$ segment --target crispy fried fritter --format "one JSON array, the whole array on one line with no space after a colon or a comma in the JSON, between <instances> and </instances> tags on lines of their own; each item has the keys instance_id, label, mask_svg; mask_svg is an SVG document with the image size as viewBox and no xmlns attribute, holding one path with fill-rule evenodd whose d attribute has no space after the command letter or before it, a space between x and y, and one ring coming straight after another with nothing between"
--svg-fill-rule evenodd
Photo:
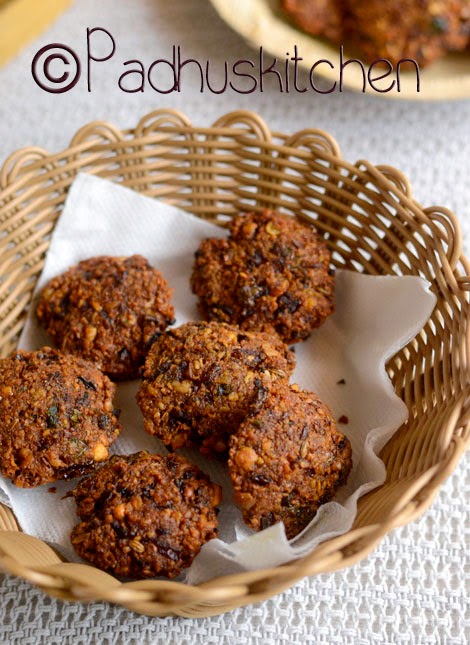
<instances>
[{"instance_id":1,"label":"crispy fried fritter","mask_svg":"<svg viewBox=\"0 0 470 645\"><path fill-rule=\"evenodd\" d=\"M305 31L313 35L325 37L335 42L340 43L343 37L345 6L347 0L282 0L283 9L289 14L293 21Z\"/></svg>"},{"instance_id":2,"label":"crispy fried fritter","mask_svg":"<svg viewBox=\"0 0 470 645\"><path fill-rule=\"evenodd\" d=\"M68 479L88 472L99 462L108 459L108 447L118 436L120 429L117 417L120 412L113 407L115 385L92 364L82 359L46 347L36 352L18 351L10 357L0 361L0 468L2 475L12 480L15 485L22 487L33 487L60 479Z\"/></svg>"},{"instance_id":3,"label":"crispy fried fritter","mask_svg":"<svg viewBox=\"0 0 470 645\"><path fill-rule=\"evenodd\" d=\"M346 482L351 468L351 447L347 438L337 429L330 410L313 393L299 390L298 386L281 384L262 397L230 439L229 470L235 492L234 499L241 509L245 523L255 530L261 530L283 520L287 536L290 540L306 527L315 515L320 505L330 500L338 487Z\"/></svg>"},{"instance_id":4,"label":"crispy fried fritter","mask_svg":"<svg viewBox=\"0 0 470 645\"><path fill-rule=\"evenodd\" d=\"M37 309L38 319L61 349L90 360L111 377L115 379L136 378L139 374L139 370L152 343L165 328L173 322L174 310L170 302L171 290L159 271L151 266L145 258L135 255L130 257L116 257L100 256L83 261L63 274L52 279L42 291Z\"/></svg>"},{"instance_id":5,"label":"crispy fried fritter","mask_svg":"<svg viewBox=\"0 0 470 645\"><path fill-rule=\"evenodd\" d=\"M461 51L468 47L470 38L470 4L468 0L383 0L283 0L283 8L300 28L313 35L324 36L336 43L355 46L367 63L386 57L394 66L403 58L411 58L423 67L444 55L449 51Z\"/></svg>"},{"instance_id":6,"label":"crispy fried fritter","mask_svg":"<svg viewBox=\"0 0 470 645\"><path fill-rule=\"evenodd\" d=\"M271 333L276 332L287 343L299 342L307 337L315 327L319 327L334 308L334 278L329 271L330 255L325 243L318 238L312 227L287 216L271 211L241 215L231 222L229 239L204 239L197 252L191 282L192 290L199 298L199 309L202 316L206 319L238 324L243 330L263 330Z\"/></svg>"},{"instance_id":7,"label":"crispy fried fritter","mask_svg":"<svg viewBox=\"0 0 470 645\"><path fill-rule=\"evenodd\" d=\"M277 381L287 379L294 367L294 356L278 337L259 332L243 332L237 327L215 322L186 323L178 328L169 330L160 337L152 347L145 363L143 382L136 398L143 414L145 427L148 432L157 436L170 448L176 449L186 445L199 445L202 453L223 456L227 449L229 435L237 429L260 390L267 390Z\"/></svg>"},{"instance_id":8,"label":"crispy fried fritter","mask_svg":"<svg viewBox=\"0 0 470 645\"><path fill-rule=\"evenodd\" d=\"M466 0L397 0L386 2L379 0L349 0L348 4L353 28L349 34L350 39L364 54L367 60L386 58L396 65L401 58L413 58L420 66L424 66L441 57L448 51L465 49L470 39L470 2Z\"/></svg>"},{"instance_id":9,"label":"crispy fried fritter","mask_svg":"<svg viewBox=\"0 0 470 645\"><path fill-rule=\"evenodd\" d=\"M128 456L113 456L107 464L79 483L72 493L77 505L77 513L82 521L73 528L71 542L78 554L98 567L123 577L142 578L161 576L173 578L190 565L204 543L217 536L217 507L221 498L221 488L210 482L209 477L185 459L175 455L165 457L142 452Z\"/></svg>"}]
</instances>

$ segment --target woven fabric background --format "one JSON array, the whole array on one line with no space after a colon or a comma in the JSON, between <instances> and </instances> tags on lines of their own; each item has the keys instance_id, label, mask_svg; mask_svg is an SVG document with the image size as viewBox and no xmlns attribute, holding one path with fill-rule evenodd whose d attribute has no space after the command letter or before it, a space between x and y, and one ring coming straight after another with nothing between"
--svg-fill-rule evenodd
<instances>
[{"instance_id":1,"label":"woven fabric background","mask_svg":"<svg viewBox=\"0 0 470 645\"><path fill-rule=\"evenodd\" d=\"M144 93L123 94L116 85L126 60L141 59L147 67L157 58L170 57L172 45L181 45L183 56L210 61L215 87L222 83L223 62L256 56L216 15L207 0L100 0L77 0L69 11L32 45L0 72L0 161L20 146L38 145L53 151L65 147L76 130L90 120L108 120L123 128L134 126L142 115L160 106L182 109L194 123L208 125L225 112L242 108L258 111L271 128L290 133L309 126L325 129L336 137L346 158L351 161L361 158L398 167L410 178L416 198L425 205L442 204L452 209L461 218L465 252L470 255L470 101L431 103L400 102L345 92L328 95L281 93L275 82L267 82L264 92L243 96L230 91L220 95L200 93L197 79L186 76L180 92L162 96L149 88ZM470 512L470 460L467 455L443 487L432 507L422 519L389 535L367 559L348 570L301 581L295 587L272 600L210 619L194 620L147 618L101 603L82 606L53 600L18 580L4 576L0 581L0 643L151 643L212 644L325 643L462 644L470 642ZM86 64L86 27L104 27L114 35L117 47L112 61L92 64L92 91L88 94L84 77L69 94L49 95L34 84L30 70L32 57L41 46L56 41L74 47Z\"/></svg>"}]
</instances>

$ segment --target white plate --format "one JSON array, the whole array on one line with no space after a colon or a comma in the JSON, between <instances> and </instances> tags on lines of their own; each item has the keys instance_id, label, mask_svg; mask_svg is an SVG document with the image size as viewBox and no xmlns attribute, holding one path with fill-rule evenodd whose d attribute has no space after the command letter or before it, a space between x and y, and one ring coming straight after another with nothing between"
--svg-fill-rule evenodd
<instances>
[{"instance_id":1,"label":"white plate","mask_svg":"<svg viewBox=\"0 0 470 645\"><path fill-rule=\"evenodd\" d=\"M228 24L250 44L258 50L262 46L266 52L279 58L277 69L282 72L282 64L286 59L286 53L294 54L294 45L297 45L298 53L303 59L298 65L309 70L316 61L324 59L332 63L334 68L322 63L315 70L315 75L332 82L327 88L337 81L336 91L339 91L339 47L309 35L295 28L281 10L279 0L209 0L223 20ZM368 85L365 93L395 99L420 100L439 100L465 98L470 98L470 51L458 54L449 54L425 69L420 69L420 91L417 92L416 72L400 72L401 87L398 93L396 84L390 92L378 93ZM358 65L349 65L344 72L343 87L354 91L363 92L363 75ZM397 77L395 72L386 79L376 83L376 87L383 88ZM354 55L348 55L346 49L345 59ZM295 93L291 83L291 93Z\"/></svg>"}]
</instances>

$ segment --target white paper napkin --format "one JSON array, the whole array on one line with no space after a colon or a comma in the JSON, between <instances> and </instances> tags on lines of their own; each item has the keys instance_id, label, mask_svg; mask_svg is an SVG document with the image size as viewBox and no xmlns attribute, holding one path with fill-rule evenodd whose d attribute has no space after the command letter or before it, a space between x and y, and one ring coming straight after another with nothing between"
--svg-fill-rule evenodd
<instances>
[{"instance_id":1,"label":"white paper napkin","mask_svg":"<svg viewBox=\"0 0 470 645\"><path fill-rule=\"evenodd\" d=\"M395 395L385 369L386 360L417 334L433 310L435 298L425 281L416 277L374 277L338 270L336 282L336 313L306 341L296 346L297 366L292 380L317 393L331 408L336 418L347 416L348 424L338 426L350 439L353 450L353 469L347 485L339 490L335 500L322 506L309 527L291 543L287 542L281 523L255 534L242 523L241 514L232 502L232 489L226 469L222 464L204 459L194 451L183 452L223 487L223 500L219 517L219 538L206 544L186 574L186 581L194 584L218 575L279 565L309 552L320 542L349 530L354 520L358 498L385 480L385 466L376 455L407 417L406 405ZM36 294L50 278L83 259L100 254L119 255L142 254L161 271L173 289L177 324L198 318L195 297L190 293L189 282L194 252L203 238L227 235L224 230L170 206L90 175L79 175L72 186L63 212L56 226ZM69 558L77 559L70 545L69 534L76 520L74 500L61 498L74 484L56 483L57 493L49 492L50 485L31 490L19 489L0 477L0 488L7 497L24 531L58 546ZM112 452L122 454L144 449L154 452L166 452L161 442L144 432L141 414L134 399L139 383L129 382L118 385L117 404L122 410L123 432L113 446ZM35 298L19 344L23 349L36 349L51 342L37 324L34 313Z\"/></svg>"}]
</instances>

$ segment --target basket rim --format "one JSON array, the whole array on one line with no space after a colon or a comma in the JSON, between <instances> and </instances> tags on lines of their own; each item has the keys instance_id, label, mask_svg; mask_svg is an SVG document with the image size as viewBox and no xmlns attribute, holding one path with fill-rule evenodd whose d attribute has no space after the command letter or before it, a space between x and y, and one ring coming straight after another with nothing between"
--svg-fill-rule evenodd
<instances>
[{"instance_id":1,"label":"basket rim","mask_svg":"<svg viewBox=\"0 0 470 645\"><path fill-rule=\"evenodd\" d=\"M87 583L82 579L54 571L50 562L43 566L26 565L15 559L2 541L21 531L11 510L0 504L0 567L6 572L22 577L52 595L66 599L83 601L103 599L147 615L200 616L216 615L237 607L267 599L288 588L303 577L348 567L368 555L388 532L417 518L430 506L442 483L451 473L470 442L470 433L463 437L453 439L453 451L440 469L432 467L420 477L413 490L420 491L425 487L428 495L418 503L411 495L407 505L386 522L351 530L345 534L322 543L308 555L278 567L216 577L199 585L192 586L172 581L150 580L136 589L133 582L121 582L105 573L115 584L105 594L102 587ZM317 136L326 141L323 157L333 164L337 163L353 171L362 166L388 186L400 192L403 200L413 213L438 213L448 218L453 224L455 237L449 260L455 282L463 292L470 291L470 263L460 250L462 241L458 219L449 209L435 206L424 208L412 198L410 185L403 172L388 166L374 166L363 159L353 164L343 160L335 139L324 131L312 128L299 131L291 135L270 130L263 120L253 111L239 110L222 115L212 126L194 127L180 111L171 109L161 109L144 116L135 127L122 130L104 121L94 121L80 128L73 137L70 146L52 154L39 147L23 147L7 157L0 170L0 215L3 204L9 204L17 190L27 190L37 171L60 162L63 157L79 156L90 150L102 152L117 144L124 146L132 140L135 144L146 145L167 134L175 133L219 137L237 134L239 144L253 142L253 133L263 139L265 147L275 150L280 146L274 141L281 141L283 149L301 136ZM469 424L470 380L453 408L464 426ZM36 538L22 533L27 549L33 549L46 544ZM146 129L159 120L158 135ZM188 589L196 589L201 592L197 598ZM311 557L324 557L321 565ZM465 272L454 273L459 264ZM98 571L91 565L78 565ZM292 143L292 150L299 151Z\"/></svg>"}]
</instances>

